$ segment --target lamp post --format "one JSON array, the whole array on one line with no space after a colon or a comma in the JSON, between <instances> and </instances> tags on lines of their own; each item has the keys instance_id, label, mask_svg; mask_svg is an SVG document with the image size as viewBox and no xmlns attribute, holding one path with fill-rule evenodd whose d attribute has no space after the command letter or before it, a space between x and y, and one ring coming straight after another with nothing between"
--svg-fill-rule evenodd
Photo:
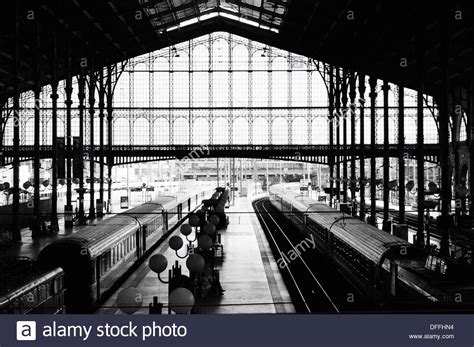
<instances>
[{"instance_id":1,"label":"lamp post","mask_svg":"<svg viewBox=\"0 0 474 347\"><path fill-rule=\"evenodd\" d=\"M187 258L186 265L190 273L188 277L181 274L181 269L177 260L168 272L169 274L167 282L161 278L160 274L165 271L168 265L168 261L164 255L160 254L156 254L152 256L149 262L150 269L156 273L160 282L168 285L168 294L169 300L168 311L185 314L190 313L193 308L195 300L194 295L196 291L194 285L196 278L198 281L207 264L212 270L213 280L218 280L214 273L214 257L212 254L210 262L206 252L214 248L213 238L217 231L216 226L219 222L218 216L210 216L208 221L201 226L201 218L196 214L191 214L189 218L189 224L182 224L179 231L184 235L189 243L185 254L181 256L178 252L184 245L183 239L178 235L172 236L169 240L169 246L175 253L178 258L183 259ZM149 307L150 314L161 314L163 305L159 301L156 295ZM188 238L192 232L194 227L195 232L195 236L193 240ZM194 252L193 242L197 241L197 245L198 253Z\"/></svg>"},{"instance_id":2,"label":"lamp post","mask_svg":"<svg viewBox=\"0 0 474 347\"><path fill-rule=\"evenodd\" d=\"M168 261L164 255L160 254L155 254L150 258L149 265L151 270L157 273L159 281L164 284L168 284L168 293L169 301L168 310L170 314L172 309L175 313L182 314L190 313L194 306L195 300L193 292L188 288L182 287L188 277L181 274L181 269L177 260L168 273L168 280L166 281L160 277L161 273L165 271L168 265ZM169 247L174 250L178 258L183 259L187 257L186 265L190 273L189 279L195 276L193 275L199 273L205 268L205 261L201 254L191 253L189 247L185 256L179 256L178 251L183 245L183 241L180 236L176 235L169 239ZM153 301L149 306L150 314L161 314L163 305L159 300L157 296L154 296ZM180 229L187 234L191 227L186 223L187 227Z\"/></svg>"}]
</instances>

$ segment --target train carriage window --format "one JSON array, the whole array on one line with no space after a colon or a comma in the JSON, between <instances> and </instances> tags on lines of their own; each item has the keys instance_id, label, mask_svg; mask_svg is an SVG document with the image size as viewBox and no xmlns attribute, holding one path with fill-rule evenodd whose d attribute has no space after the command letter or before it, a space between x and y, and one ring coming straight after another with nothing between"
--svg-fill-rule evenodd
<instances>
[{"instance_id":1,"label":"train carriage window","mask_svg":"<svg viewBox=\"0 0 474 347\"><path fill-rule=\"evenodd\" d=\"M102 276L105 272L106 271L105 268L105 258L106 257L102 256L100 258L100 275Z\"/></svg>"},{"instance_id":2,"label":"train carriage window","mask_svg":"<svg viewBox=\"0 0 474 347\"><path fill-rule=\"evenodd\" d=\"M104 255L105 265L105 272L107 272L109 268L110 260L110 252L106 252L105 257Z\"/></svg>"}]
</instances>

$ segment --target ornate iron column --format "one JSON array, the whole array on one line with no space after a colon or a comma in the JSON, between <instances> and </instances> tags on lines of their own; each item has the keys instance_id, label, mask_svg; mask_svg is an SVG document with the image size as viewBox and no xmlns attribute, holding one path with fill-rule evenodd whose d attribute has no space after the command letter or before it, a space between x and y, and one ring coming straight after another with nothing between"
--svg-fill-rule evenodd
<instances>
[{"instance_id":1,"label":"ornate iron column","mask_svg":"<svg viewBox=\"0 0 474 347\"><path fill-rule=\"evenodd\" d=\"M112 176L113 158L112 154L113 130L113 97L112 78L112 74L113 68L110 64L107 68L107 73L108 77L107 82L107 95L106 93L107 101L107 117L108 133L107 131L108 138L107 142L108 148L107 164L108 174L108 191L107 212L109 213L111 212L112 192Z\"/></svg>"},{"instance_id":2,"label":"ornate iron column","mask_svg":"<svg viewBox=\"0 0 474 347\"><path fill-rule=\"evenodd\" d=\"M69 39L67 50L67 72L65 90L66 98L65 102L66 106L66 205L64 209L64 222L65 228L69 228L73 227L73 222L72 215L73 211L72 202L72 170L71 166L72 162L72 152L71 113L72 100L71 97L72 93L71 52L71 39Z\"/></svg>"},{"instance_id":3,"label":"ornate iron column","mask_svg":"<svg viewBox=\"0 0 474 347\"><path fill-rule=\"evenodd\" d=\"M360 114L360 153L359 157L360 163L359 167L360 175L360 194L360 208L359 219L363 221L365 220L365 157L365 153L364 148L365 144L364 133L365 103L365 93L366 89L365 82L365 74L359 74L359 87L358 85L359 93L359 100L360 104L359 108Z\"/></svg>"},{"instance_id":4,"label":"ornate iron column","mask_svg":"<svg viewBox=\"0 0 474 347\"><path fill-rule=\"evenodd\" d=\"M341 158L340 151L341 153L340 146L341 112L341 81L340 68L336 68L336 72L335 101L335 119L336 143L336 189L337 191L336 196L336 200L339 204L340 200L341 185L340 164Z\"/></svg>"},{"instance_id":5,"label":"ornate iron column","mask_svg":"<svg viewBox=\"0 0 474 347\"><path fill-rule=\"evenodd\" d=\"M78 77L78 94L79 106L78 104L79 112L79 140L81 149L84 145L84 119L85 103L84 105L85 97L85 84L86 84L84 72L81 72ZM80 224L85 223L84 216L85 218L84 203L84 158L81 156L79 165L81 169L80 170L79 181L79 185L78 194L79 204L78 219Z\"/></svg>"},{"instance_id":6,"label":"ornate iron column","mask_svg":"<svg viewBox=\"0 0 474 347\"><path fill-rule=\"evenodd\" d=\"M370 219L369 224L376 225L376 186L375 182L377 178L376 175L376 159L375 155L376 147L376 123L377 119L376 114L376 102L377 94L376 90L377 84L377 79L372 76L369 80L370 89L371 109L371 165L370 163L371 171L371 180L370 182L371 200Z\"/></svg>"},{"instance_id":7,"label":"ornate iron column","mask_svg":"<svg viewBox=\"0 0 474 347\"><path fill-rule=\"evenodd\" d=\"M20 200L20 193L19 170L20 162L19 158L20 134L20 123L19 112L20 108L19 101L20 96L19 87L19 64L20 66L19 57L19 26L20 22L19 15L19 2L15 1L15 18L14 41L14 69L13 76L14 74L13 91L13 130L13 182L12 187L13 191L12 214L12 237L13 241L21 242L21 231L19 226Z\"/></svg>"},{"instance_id":8,"label":"ornate iron column","mask_svg":"<svg viewBox=\"0 0 474 347\"><path fill-rule=\"evenodd\" d=\"M469 161L469 175L468 179L470 192L469 197L470 205L469 210L469 214L471 218L474 216L474 168L474 116L473 112L474 84L474 71L471 69L471 81L469 89L468 101L467 114L468 126L469 154L470 152Z\"/></svg>"},{"instance_id":9,"label":"ornate iron column","mask_svg":"<svg viewBox=\"0 0 474 347\"><path fill-rule=\"evenodd\" d=\"M41 221L40 198L40 169L41 165L40 158L40 124L41 92L41 82L40 53L40 39L39 14L37 10L36 17L36 26L33 63L34 69L34 96L35 100L34 121L34 153L35 153L33 161L34 181L34 198L33 202L34 214L34 223L32 227L32 238L36 238L41 233Z\"/></svg>"},{"instance_id":10,"label":"ornate iron column","mask_svg":"<svg viewBox=\"0 0 474 347\"><path fill-rule=\"evenodd\" d=\"M66 98L65 102L66 106L66 149L67 154L66 158L67 162L66 167L66 182L67 186L66 197L66 205L71 206L72 202L72 176L71 165L72 145L71 141L72 137L71 128L71 115L72 97L71 99L73 88L72 89L71 58L71 43L69 40L68 47L68 61L66 82L65 89Z\"/></svg>"},{"instance_id":11,"label":"ornate iron column","mask_svg":"<svg viewBox=\"0 0 474 347\"><path fill-rule=\"evenodd\" d=\"M104 101L105 93L104 74L104 70L105 69L101 68L99 74L99 129L100 133L99 134L100 156L99 160L100 164L100 173L99 192L100 206L97 207L97 216L101 217L103 214L104 188L104 163L105 159L104 142L104 108L105 104Z\"/></svg>"},{"instance_id":12,"label":"ornate iron column","mask_svg":"<svg viewBox=\"0 0 474 347\"><path fill-rule=\"evenodd\" d=\"M418 81L417 82L418 86L417 95L417 188L417 225L416 244L421 247L423 247L425 243L424 230L424 191L425 187L424 156L424 136L423 132L424 124L424 100L423 96L424 90L423 57L424 52L420 49L421 41L420 39L417 46L418 47L417 58Z\"/></svg>"},{"instance_id":13,"label":"ornate iron column","mask_svg":"<svg viewBox=\"0 0 474 347\"><path fill-rule=\"evenodd\" d=\"M343 73L341 89L342 95L342 107L343 113L342 111L343 123L343 176L342 180L343 184L343 202L347 202L348 177L347 146L347 115L349 111L347 107L348 99L348 94L347 96L348 88L348 70L344 69Z\"/></svg>"},{"instance_id":14,"label":"ornate iron column","mask_svg":"<svg viewBox=\"0 0 474 347\"><path fill-rule=\"evenodd\" d=\"M356 188L356 137L355 129L356 111L355 99L356 97L356 74L352 71L350 74L349 86L350 108L351 119L350 123L351 129L351 179L350 184L352 205L351 203L352 216L357 216L357 211L355 202Z\"/></svg>"},{"instance_id":15,"label":"ornate iron column","mask_svg":"<svg viewBox=\"0 0 474 347\"><path fill-rule=\"evenodd\" d=\"M58 116L57 111L58 87L57 68L58 61L57 56L57 28L55 23L53 29L53 50L51 83L52 115L52 139L51 137L52 145L52 179L51 186L52 184L51 207L51 221L50 230L55 233L59 230L57 210L58 200L57 192L58 176L58 162L57 157L58 157L57 134L57 120Z\"/></svg>"},{"instance_id":16,"label":"ornate iron column","mask_svg":"<svg viewBox=\"0 0 474 347\"><path fill-rule=\"evenodd\" d=\"M441 44L439 49L439 53L441 58L441 82L440 95L438 96L439 114L439 142L440 152L441 178L441 217L438 221L438 227L442 233L442 237L440 247L440 252L445 255L449 255L449 227L452 225L450 213L452 193L450 165L449 136L448 138L449 130L448 99L449 91L448 77L449 61L448 23L447 3L441 1L439 11L441 25L440 32L440 38Z\"/></svg>"},{"instance_id":17,"label":"ornate iron column","mask_svg":"<svg viewBox=\"0 0 474 347\"><path fill-rule=\"evenodd\" d=\"M399 206L399 224L405 224L405 192L406 194L405 185L405 138L404 119L405 115L404 110L405 107L404 102L404 88L399 85L398 92L398 162L399 166L398 179Z\"/></svg>"},{"instance_id":18,"label":"ornate iron column","mask_svg":"<svg viewBox=\"0 0 474 347\"><path fill-rule=\"evenodd\" d=\"M382 88L383 92L384 110L383 114L384 136L384 145L383 168L383 230L390 233L391 231L391 226L389 222L389 200L390 192L389 188L390 174L389 147L389 93L390 87L387 81L385 80Z\"/></svg>"},{"instance_id":19,"label":"ornate iron column","mask_svg":"<svg viewBox=\"0 0 474 347\"><path fill-rule=\"evenodd\" d=\"M94 196L95 198L94 185L95 178L94 171L95 166L94 149L94 116L95 110L94 106L95 102L95 85L96 81L94 67L92 63L89 73L89 100L90 130L90 148L89 152L90 168L90 176L89 174L90 182L90 200L89 215L89 219L94 219L96 216L95 209L95 205Z\"/></svg>"},{"instance_id":20,"label":"ornate iron column","mask_svg":"<svg viewBox=\"0 0 474 347\"><path fill-rule=\"evenodd\" d=\"M334 158L335 160L334 151L334 69L332 64L329 69L329 89L328 98L329 106L328 104L329 114L329 144L330 152L328 156L328 161L330 173L329 178L330 182L330 190L329 205L333 208L333 199L334 177Z\"/></svg>"}]
</instances>

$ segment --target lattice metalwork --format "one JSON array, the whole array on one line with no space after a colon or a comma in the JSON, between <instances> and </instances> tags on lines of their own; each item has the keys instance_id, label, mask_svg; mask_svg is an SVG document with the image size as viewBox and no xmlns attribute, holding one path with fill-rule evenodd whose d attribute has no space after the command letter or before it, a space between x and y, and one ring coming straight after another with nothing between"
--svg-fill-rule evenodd
<instances>
[{"instance_id":1,"label":"lattice metalwork","mask_svg":"<svg viewBox=\"0 0 474 347\"><path fill-rule=\"evenodd\" d=\"M226 33L215 33L180 44L137 57L129 61L117 84L114 96L113 145L219 144L328 144L327 93L326 87L315 62L303 57ZM22 94L21 131L21 145L33 145L33 107L32 92ZM405 140L407 144L416 144L416 93L405 88ZM41 145L51 145L51 86L44 86L41 95ZM432 113L427 106L425 113L424 130L426 144L438 142L437 127ZM397 143L397 108L395 92L390 92L390 106L390 143ZM79 121L77 78L73 78L72 135L78 137ZM58 136L64 136L65 113L64 82L59 83ZM365 144L370 143L370 120L369 103L366 99L365 126ZM13 125L11 118L5 127L4 145L12 144ZM85 115L84 120L84 143L89 143L89 133L90 119ZM377 118L380 123L383 115L381 93L377 94ZM97 110L94 131L94 142L98 145L99 131ZM382 145L384 136L382 126L377 126L377 143ZM358 112L356 122L356 144L360 141ZM459 127L466 127L461 121ZM86 89L86 107L88 98Z\"/></svg>"}]
</instances>

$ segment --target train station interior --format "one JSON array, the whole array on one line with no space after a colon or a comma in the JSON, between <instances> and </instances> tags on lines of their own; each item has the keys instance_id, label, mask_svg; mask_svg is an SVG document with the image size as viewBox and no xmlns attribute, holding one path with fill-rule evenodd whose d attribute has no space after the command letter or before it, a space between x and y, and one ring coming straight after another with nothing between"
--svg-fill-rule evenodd
<instances>
[{"instance_id":1,"label":"train station interior","mask_svg":"<svg viewBox=\"0 0 474 347\"><path fill-rule=\"evenodd\" d=\"M0 33L0 314L56 313L137 314L342 313L472 313L474 309L474 195L470 191L474 168L473 61L473 11L466 1L421 2L370 0L365 1L293 0L13 0L1 5Z\"/></svg>"}]
</instances>

